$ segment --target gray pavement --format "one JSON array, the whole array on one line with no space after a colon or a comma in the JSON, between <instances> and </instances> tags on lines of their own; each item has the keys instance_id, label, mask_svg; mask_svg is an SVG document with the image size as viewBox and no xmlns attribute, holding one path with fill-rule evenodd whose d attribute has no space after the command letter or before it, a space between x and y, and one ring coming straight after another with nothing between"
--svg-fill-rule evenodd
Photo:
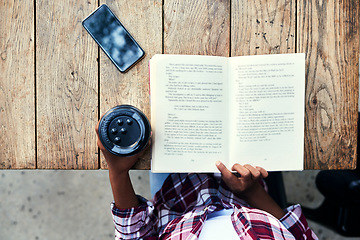
<instances>
[{"instance_id":1,"label":"gray pavement","mask_svg":"<svg viewBox=\"0 0 360 240\"><path fill-rule=\"evenodd\" d=\"M102 170L93 171L61 170L0 170L0 240L25 239L43 240L44 239L54 240L67 239L71 240L114 239L114 229L110 211L110 204L112 200L111 188L108 179L108 171ZM149 197L148 171L132 171L131 174L136 191Z\"/></svg>"},{"instance_id":2,"label":"gray pavement","mask_svg":"<svg viewBox=\"0 0 360 240\"><path fill-rule=\"evenodd\" d=\"M64 239L71 240L114 239L114 229L110 212L110 203L113 199L108 178L108 171L104 170L89 171L67 170L0 170L0 240L48 240L57 240ZM284 173L286 191L289 202L296 202L309 207L317 207L323 199L320 193L316 190L314 181L317 171L305 171L303 172L288 172ZM136 192L148 198L150 197L149 176L148 171L131 171L131 176ZM354 238L344 238L317 224L310 222L310 224L320 239L325 240L356 239Z\"/></svg>"}]
</instances>

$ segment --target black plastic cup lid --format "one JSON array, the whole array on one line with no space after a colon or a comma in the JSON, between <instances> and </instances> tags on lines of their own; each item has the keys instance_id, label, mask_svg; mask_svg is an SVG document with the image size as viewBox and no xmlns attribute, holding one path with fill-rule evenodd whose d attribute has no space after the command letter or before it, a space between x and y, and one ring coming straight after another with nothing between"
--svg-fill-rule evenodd
<instances>
[{"instance_id":1,"label":"black plastic cup lid","mask_svg":"<svg viewBox=\"0 0 360 240\"><path fill-rule=\"evenodd\" d=\"M99 125L99 134L100 140L106 149L112 154L120 156L130 156L139 152L147 145L150 138L151 129L149 121L143 113L138 109L130 105L120 105L109 110L101 119Z\"/></svg>"}]
</instances>

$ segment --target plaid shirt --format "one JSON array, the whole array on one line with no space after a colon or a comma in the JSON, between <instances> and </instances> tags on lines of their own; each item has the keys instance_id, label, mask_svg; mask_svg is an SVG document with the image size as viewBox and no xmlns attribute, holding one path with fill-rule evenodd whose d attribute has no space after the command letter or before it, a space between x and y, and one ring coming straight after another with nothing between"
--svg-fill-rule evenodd
<instances>
[{"instance_id":1,"label":"plaid shirt","mask_svg":"<svg viewBox=\"0 0 360 240\"><path fill-rule=\"evenodd\" d=\"M117 209L113 202L111 207L116 230L115 231L115 239L198 239L204 223L209 213L223 209L233 209L234 211L231 218L234 228L240 239L318 239L309 227L299 205L289 207L285 216L279 220L268 213L264 211L252 208L241 199L233 194L219 176L212 174L171 174L165 181L162 188L156 194L153 201L149 201L139 196L140 206L129 209Z\"/></svg>"}]
</instances>

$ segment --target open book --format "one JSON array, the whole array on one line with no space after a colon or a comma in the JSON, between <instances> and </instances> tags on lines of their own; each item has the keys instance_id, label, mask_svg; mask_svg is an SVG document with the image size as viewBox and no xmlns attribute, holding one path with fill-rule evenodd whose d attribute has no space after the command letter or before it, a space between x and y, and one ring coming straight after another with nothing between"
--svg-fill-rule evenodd
<instances>
[{"instance_id":1,"label":"open book","mask_svg":"<svg viewBox=\"0 0 360 240\"><path fill-rule=\"evenodd\" d=\"M153 131L152 172L218 172L215 163L219 159L230 169L233 164L237 163L263 167L267 171L288 170L303 170L304 134L305 59L305 54L297 54L259 55L254 56L226 57L187 55L155 55L150 61L151 123Z\"/></svg>"}]
</instances>

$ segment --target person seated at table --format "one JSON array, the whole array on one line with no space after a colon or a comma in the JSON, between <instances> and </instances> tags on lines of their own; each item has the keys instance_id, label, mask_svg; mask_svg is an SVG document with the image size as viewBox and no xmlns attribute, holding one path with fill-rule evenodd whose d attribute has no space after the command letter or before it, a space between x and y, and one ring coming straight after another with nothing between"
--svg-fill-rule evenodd
<instances>
[{"instance_id":1,"label":"person seated at table","mask_svg":"<svg viewBox=\"0 0 360 240\"><path fill-rule=\"evenodd\" d=\"M181 173L168 175L161 188L155 195L152 201L147 200L135 194L129 175L129 171L142 153L128 157L122 157L116 156L107 151L98 139L97 143L108 164L110 181L114 198L111 207L115 228L115 239L228 239L297 239L318 239L309 227L299 205L292 206L283 211L268 194L262 180L269 174L263 168L246 165L235 164L231 170L236 172L241 176L236 176L220 162L215 163L221 174L189 174ZM98 126L95 130L98 134Z\"/></svg>"}]
</instances>

